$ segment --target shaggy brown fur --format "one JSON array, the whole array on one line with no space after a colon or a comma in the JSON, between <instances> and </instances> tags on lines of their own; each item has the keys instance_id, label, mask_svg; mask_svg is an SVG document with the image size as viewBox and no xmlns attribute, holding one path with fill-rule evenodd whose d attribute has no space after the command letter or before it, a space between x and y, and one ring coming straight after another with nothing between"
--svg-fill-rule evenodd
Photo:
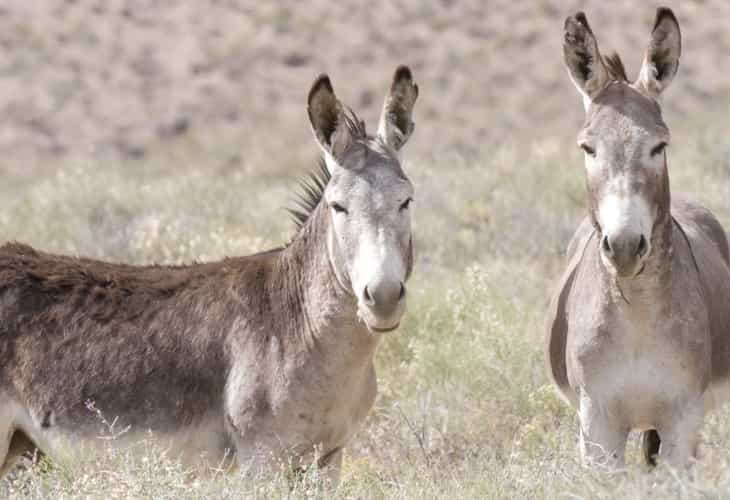
<instances>
[{"instance_id":1,"label":"shaggy brown fur","mask_svg":"<svg viewBox=\"0 0 730 500\"><path fill-rule=\"evenodd\" d=\"M233 295L244 282L261 302L255 306L259 310L269 308L263 288L272 264L272 254L249 258L227 259L219 263L184 266L155 266L139 267L45 254L16 243L0 247L0 358L5 361L0 367L0 379L15 381L14 390L41 415L51 412L57 425L95 418L85 405L88 400L110 415L138 415L139 421L128 420L126 424L159 427L167 423L150 421L144 414L171 421L190 421L220 399L225 373L207 368L223 366L226 353L221 339L239 313ZM53 362L46 365L38 364L37 350L53 353ZM162 412L129 412L131 408L151 407L164 408ZM85 373L79 380L69 379L71 373ZM170 393L165 387L181 387L180 393ZM95 381L93 385L82 381L89 378Z\"/></svg>"}]
</instances>

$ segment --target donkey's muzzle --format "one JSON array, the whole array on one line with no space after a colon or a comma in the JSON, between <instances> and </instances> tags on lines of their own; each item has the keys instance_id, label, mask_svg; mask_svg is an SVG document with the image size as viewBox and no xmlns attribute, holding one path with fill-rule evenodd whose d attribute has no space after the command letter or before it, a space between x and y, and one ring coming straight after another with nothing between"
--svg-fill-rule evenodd
<instances>
[{"instance_id":1,"label":"donkey's muzzle","mask_svg":"<svg viewBox=\"0 0 730 500\"><path fill-rule=\"evenodd\" d=\"M368 322L370 327L376 330L385 329L392 329L393 326L398 324L405 308L406 287L402 281L392 280L377 280L369 283L363 290L361 300L361 306L367 309Z\"/></svg>"},{"instance_id":2,"label":"donkey's muzzle","mask_svg":"<svg viewBox=\"0 0 730 500\"><path fill-rule=\"evenodd\" d=\"M630 277L636 275L641 269L644 260L649 252L649 244L647 239L643 234L625 233L615 235L605 234L601 240L601 252L605 258L615 270L617 275L624 277Z\"/></svg>"},{"instance_id":3,"label":"donkey's muzzle","mask_svg":"<svg viewBox=\"0 0 730 500\"><path fill-rule=\"evenodd\" d=\"M375 283L374 286L368 285L364 288L363 295L364 303L378 316L386 318L392 316L398 307L399 303L405 298L406 290L403 282L390 281L386 282Z\"/></svg>"}]
</instances>

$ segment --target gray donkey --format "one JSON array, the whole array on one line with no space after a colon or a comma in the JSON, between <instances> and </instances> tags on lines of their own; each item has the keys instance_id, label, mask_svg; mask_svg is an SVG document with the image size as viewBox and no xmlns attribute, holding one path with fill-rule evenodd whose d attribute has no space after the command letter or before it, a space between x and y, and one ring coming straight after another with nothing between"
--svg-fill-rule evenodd
<instances>
[{"instance_id":1,"label":"gray donkey","mask_svg":"<svg viewBox=\"0 0 730 500\"><path fill-rule=\"evenodd\" d=\"M407 66L396 70L375 137L367 134L363 123L339 102L326 75L317 78L308 96L308 112L315 138L324 155L322 170L305 186L297 234L287 246L260 254L186 266L134 266L52 255L15 243L0 247L0 463L8 467L19 454L36 447L53 459L69 460L99 448L99 418L86 407L90 405L132 430L120 438L119 446L136 441L149 430L186 464L218 463L229 455L229 464L263 470L281 461L294 467L321 466L337 482L343 448L362 423L377 396L373 356L382 334L397 328L406 307L406 282L414 265L410 210L414 189L401 167L398 153L414 129L411 113L419 91Z\"/></svg>"},{"instance_id":2,"label":"gray donkey","mask_svg":"<svg viewBox=\"0 0 730 500\"><path fill-rule=\"evenodd\" d=\"M565 21L564 56L569 75L583 97L587 117L577 140L585 155L585 169L589 215L578 228L568 248L569 263L551 303L547 320L547 356L551 375L561 394L577 409L580 421L580 450L585 463L601 462L614 466L623 464L627 435L632 428L643 431L643 457L652 464L657 454L672 465L683 466L695 454L704 413L715 401L726 400L730 372L730 272L728 266L728 243L722 227L710 212L694 203L670 201L666 148L671 140L657 100L676 74L681 48L679 24L671 10L662 7L658 12L638 79L630 84L618 55L603 58L583 12Z\"/></svg>"}]
</instances>

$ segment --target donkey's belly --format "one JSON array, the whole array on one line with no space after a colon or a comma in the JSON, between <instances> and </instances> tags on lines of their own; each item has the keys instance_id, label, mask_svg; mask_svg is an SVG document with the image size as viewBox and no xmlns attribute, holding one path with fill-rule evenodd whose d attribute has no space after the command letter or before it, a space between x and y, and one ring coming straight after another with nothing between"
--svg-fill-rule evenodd
<instances>
[{"instance_id":1,"label":"donkey's belly","mask_svg":"<svg viewBox=\"0 0 730 500\"><path fill-rule=\"evenodd\" d=\"M167 458L179 462L185 467L223 466L232 457L233 451L225 433L222 416L218 415L207 415L192 423L182 424L178 426L172 425L165 429L145 430L141 428L124 428L123 418L116 422L109 422L100 418L97 425L70 426L65 423L46 420L40 422L23 409L18 411L14 419L14 427L22 431L46 454L53 460L73 463L90 457L115 457L138 459L144 457L159 456L163 451Z\"/></svg>"}]
</instances>

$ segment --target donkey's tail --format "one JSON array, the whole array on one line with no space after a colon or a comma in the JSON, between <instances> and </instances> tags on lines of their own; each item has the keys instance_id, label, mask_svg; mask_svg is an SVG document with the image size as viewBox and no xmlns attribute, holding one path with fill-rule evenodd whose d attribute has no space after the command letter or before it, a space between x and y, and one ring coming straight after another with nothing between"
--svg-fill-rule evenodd
<instances>
[{"instance_id":1,"label":"donkey's tail","mask_svg":"<svg viewBox=\"0 0 730 500\"><path fill-rule=\"evenodd\" d=\"M657 466L656 458L659 452L661 441L659 434L654 428L641 433L640 437L641 455L646 465L653 466Z\"/></svg>"}]
</instances>

